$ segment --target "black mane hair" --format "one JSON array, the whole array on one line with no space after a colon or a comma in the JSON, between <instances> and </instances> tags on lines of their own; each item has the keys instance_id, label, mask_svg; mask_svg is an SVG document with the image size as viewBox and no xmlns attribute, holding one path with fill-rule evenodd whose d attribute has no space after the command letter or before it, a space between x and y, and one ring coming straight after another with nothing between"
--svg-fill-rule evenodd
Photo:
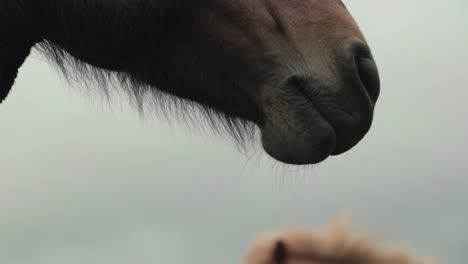
<instances>
[{"instance_id":1,"label":"black mane hair","mask_svg":"<svg viewBox=\"0 0 468 264\"><path fill-rule=\"evenodd\" d=\"M157 1L141 0L130 0L131 4L122 4L122 1L66 0L46 0L55 4L42 5L40 20L45 22L40 29L46 37L37 42L36 49L46 58L51 61L64 76L67 81L74 86L84 86L90 92L97 86L105 97L111 99L116 87L127 95L130 101L142 114L148 109L162 114L169 122L175 117L203 129L207 125L219 134L229 134L238 143L252 142L256 132L255 125L243 118L229 114L220 107L210 107L184 96L184 87L192 86L197 93L189 96L204 99L204 87L200 86L204 77L204 72L194 72L190 84L178 77L178 72L167 68L167 62L173 63L178 56L175 43L186 41L184 36L192 34L193 25L201 15L200 6L203 0L161 0ZM112 43L109 48L117 47L115 51L109 51L109 54L115 53L114 69L106 65L101 67L98 63L89 64L80 58L79 50L73 55L73 47L79 47L89 51L103 43ZM209 97L211 101L215 100L215 106L225 104L225 99ZM182 62L191 64L197 69L198 60ZM118 53L122 48L131 51L126 54ZM130 65L119 65L120 61L132 63ZM47 32L48 28L53 28L57 33ZM131 72L139 74L130 74L126 69L132 67ZM52 19L47 17L50 14L55 14ZM141 81L151 79L151 83ZM119 30L105 31L110 28ZM101 27L98 23L107 23ZM149 42L141 46L142 41ZM106 60L112 59L106 54ZM18 0L23 3L28 0ZM138 42L138 46L131 45ZM138 51L143 46L144 50ZM99 36L94 38L88 36Z\"/></svg>"}]
</instances>

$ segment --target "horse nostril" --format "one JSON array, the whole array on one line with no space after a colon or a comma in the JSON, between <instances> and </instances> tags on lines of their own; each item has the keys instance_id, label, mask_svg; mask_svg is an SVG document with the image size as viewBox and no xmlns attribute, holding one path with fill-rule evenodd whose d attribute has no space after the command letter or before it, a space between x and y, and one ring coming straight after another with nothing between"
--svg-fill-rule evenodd
<instances>
[{"instance_id":1,"label":"horse nostril","mask_svg":"<svg viewBox=\"0 0 468 264\"><path fill-rule=\"evenodd\" d=\"M281 241L277 241L275 246L273 250L273 260L274 264L283 264L286 262L287 256L287 248L284 242L280 240Z\"/></svg>"},{"instance_id":2,"label":"horse nostril","mask_svg":"<svg viewBox=\"0 0 468 264\"><path fill-rule=\"evenodd\" d=\"M360 43L357 43L352 46L352 53L357 74L362 85L365 89L373 102L377 101L380 91L380 80L378 71L377 66L371 54L370 50L368 46Z\"/></svg>"}]
</instances>

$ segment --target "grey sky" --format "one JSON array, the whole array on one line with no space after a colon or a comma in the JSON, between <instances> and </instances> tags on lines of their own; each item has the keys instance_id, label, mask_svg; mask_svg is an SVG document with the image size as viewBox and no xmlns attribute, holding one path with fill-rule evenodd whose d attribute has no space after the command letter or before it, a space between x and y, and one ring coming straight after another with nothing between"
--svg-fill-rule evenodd
<instances>
[{"instance_id":1,"label":"grey sky","mask_svg":"<svg viewBox=\"0 0 468 264\"><path fill-rule=\"evenodd\" d=\"M174 123L170 126L155 117L140 118L137 112L118 102L109 107L102 98L70 87L38 56L30 57L22 68L18 80L5 104L0 107L0 263L18 264L131 263L224 263L229 264L240 263L247 242L255 235L267 230L298 224L319 225L345 209L352 209L356 226L374 230L392 242L400 242L423 253L433 255L448 263L463 263L468 245L468 176L466 152L468 148L468 117L466 108L468 75L468 20L466 16L468 2L460 0L430 1L415 0L405 1L358 0L345 2L364 32L372 48L381 73L382 91L372 130L360 144L347 154L330 159L314 168L300 169L280 167L263 154L245 156L237 151L229 141Z\"/></svg>"}]
</instances>

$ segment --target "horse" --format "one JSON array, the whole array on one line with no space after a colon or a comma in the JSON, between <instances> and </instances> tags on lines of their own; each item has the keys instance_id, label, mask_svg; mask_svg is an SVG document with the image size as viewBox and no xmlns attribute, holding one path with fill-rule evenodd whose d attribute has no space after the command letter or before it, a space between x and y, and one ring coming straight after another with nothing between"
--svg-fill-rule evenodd
<instances>
[{"instance_id":1,"label":"horse","mask_svg":"<svg viewBox=\"0 0 468 264\"><path fill-rule=\"evenodd\" d=\"M116 84L140 102L149 99L157 104L167 99L178 100L178 107L190 109L197 108L214 120L215 125L227 127L231 134L245 134L252 127L259 132L263 148L272 158L287 164L303 165L319 163L331 156L344 153L357 144L369 131L380 90L379 72L365 37L341 0L170 0L2 0L0 4L0 102L5 100L14 83L19 69L34 47L52 60L66 76L76 76L81 80L95 80L103 87Z\"/></svg>"},{"instance_id":2,"label":"horse","mask_svg":"<svg viewBox=\"0 0 468 264\"><path fill-rule=\"evenodd\" d=\"M287 228L267 233L259 236L251 242L244 258L244 264L258 264L262 263L275 264L383 264L438 264L440 261L432 257L421 256L402 246L395 246L391 247L383 245L375 240L370 238L369 231L351 232L349 226L349 217L338 217L329 222L327 225L319 229L308 227Z\"/></svg>"}]
</instances>

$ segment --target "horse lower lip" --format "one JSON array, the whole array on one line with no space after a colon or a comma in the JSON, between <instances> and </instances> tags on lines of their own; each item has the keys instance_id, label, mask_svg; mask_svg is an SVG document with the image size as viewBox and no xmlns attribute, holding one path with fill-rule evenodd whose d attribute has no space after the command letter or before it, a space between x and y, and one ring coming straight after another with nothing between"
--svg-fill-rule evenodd
<instances>
[{"instance_id":1,"label":"horse lower lip","mask_svg":"<svg viewBox=\"0 0 468 264\"><path fill-rule=\"evenodd\" d=\"M272 94L272 96L281 96L282 100L272 100L263 106L267 110L266 115L272 120L270 128L265 129L266 146L265 150L274 158L289 164L312 164L321 162L329 156L339 155L351 149L363 136L370 116L367 112L372 108L367 109L359 105L352 108L344 102L340 104L338 95L330 93L326 94L328 90L336 90L341 87L327 89L308 80L303 80L294 75L284 82L280 89L276 90L280 94ZM367 103L367 97L363 97L358 102ZM283 133L282 137L276 136Z\"/></svg>"},{"instance_id":2,"label":"horse lower lip","mask_svg":"<svg viewBox=\"0 0 468 264\"><path fill-rule=\"evenodd\" d=\"M279 112L277 107L274 116L278 116L278 113L289 113L292 119L289 124L287 120L280 118L266 119L269 120L262 127L262 143L265 150L269 155L278 160L288 164L301 165L315 164L321 162L330 156L335 151L336 143L336 134L333 127L331 127L330 122L320 113L316 109L314 105L306 104L307 105L298 112L295 105L283 105L278 107L285 107ZM306 116L309 116L302 122L297 122Z\"/></svg>"},{"instance_id":3,"label":"horse lower lip","mask_svg":"<svg viewBox=\"0 0 468 264\"><path fill-rule=\"evenodd\" d=\"M310 107L314 109L320 116L321 119L329 125L334 132L335 134L335 140L334 145L331 151L330 155L338 155L346 151L346 150L343 151L341 147L337 145L338 141L336 135L337 130L332 121L331 123L328 117L327 119L327 115L322 111L320 107L312 98L302 86L300 86L299 91L305 99L306 98L309 103Z\"/></svg>"},{"instance_id":4,"label":"horse lower lip","mask_svg":"<svg viewBox=\"0 0 468 264\"><path fill-rule=\"evenodd\" d=\"M313 102L311 98L309 96L305 95L307 99L310 103L311 108L313 108L320 116L321 121L327 123L335 135L332 143L330 142L321 142L321 144L319 144L319 148L316 151L321 153L326 152L329 156L332 155L337 155L339 154L334 154L341 151L341 147L337 152L338 145L337 147L338 141L337 134L337 130L335 126L327 117L317 104ZM346 151L339 153L340 154L344 152ZM313 130L312 133L314 132Z\"/></svg>"}]
</instances>

